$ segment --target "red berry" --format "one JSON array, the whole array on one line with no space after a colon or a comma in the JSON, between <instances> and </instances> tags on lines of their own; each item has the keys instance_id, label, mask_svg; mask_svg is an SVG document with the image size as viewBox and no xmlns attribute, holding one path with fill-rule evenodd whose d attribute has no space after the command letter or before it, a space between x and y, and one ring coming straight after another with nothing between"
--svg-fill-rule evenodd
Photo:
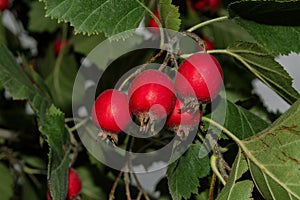
<instances>
[{"instance_id":1,"label":"red berry","mask_svg":"<svg viewBox=\"0 0 300 200\"><path fill-rule=\"evenodd\" d=\"M203 38L204 43L206 48L206 50L210 50L214 49L214 44L211 40L207 38Z\"/></svg>"},{"instance_id":2,"label":"red berry","mask_svg":"<svg viewBox=\"0 0 300 200\"><path fill-rule=\"evenodd\" d=\"M223 75L221 67L217 60L212 55L205 53L196 53L188 58L182 63L178 69L178 72L175 79L175 87L178 94L183 98L188 97L195 97L203 103L208 103L212 101L218 94L221 89L223 80Z\"/></svg>"},{"instance_id":3,"label":"red berry","mask_svg":"<svg viewBox=\"0 0 300 200\"><path fill-rule=\"evenodd\" d=\"M194 127L198 125L199 124L202 113L200 109L195 112L192 112L188 110L184 111L181 110L184 108L184 104L181 100L177 99L176 102L175 106L172 112L168 118L165 125L168 128L172 129L181 126Z\"/></svg>"},{"instance_id":4,"label":"red berry","mask_svg":"<svg viewBox=\"0 0 300 200\"><path fill-rule=\"evenodd\" d=\"M62 40L56 40L54 44L54 49L56 54L59 54L62 50L68 43L68 41L64 39L60 39Z\"/></svg>"},{"instance_id":5,"label":"red berry","mask_svg":"<svg viewBox=\"0 0 300 200\"><path fill-rule=\"evenodd\" d=\"M157 29L158 25L154 19L154 18L151 17L149 23L149 27L156 27ZM159 12L157 8L156 8L154 12L154 15L161 21L159 14Z\"/></svg>"},{"instance_id":6,"label":"red berry","mask_svg":"<svg viewBox=\"0 0 300 200\"><path fill-rule=\"evenodd\" d=\"M112 89L110 89L101 93L97 98L93 107L93 119L98 126L104 131L111 133L115 133L115 134L119 133L127 128L131 121L131 115L129 109L128 99L127 95L120 91Z\"/></svg>"},{"instance_id":7,"label":"red berry","mask_svg":"<svg viewBox=\"0 0 300 200\"><path fill-rule=\"evenodd\" d=\"M74 169L70 168L69 170L68 179L68 187L67 200L70 200L75 199L74 197L78 196L80 193L82 187L82 183L80 178L78 174Z\"/></svg>"},{"instance_id":8,"label":"red berry","mask_svg":"<svg viewBox=\"0 0 300 200\"><path fill-rule=\"evenodd\" d=\"M79 195L81 191L82 185L81 179L80 178L78 174L74 169L70 168L69 167L68 174L68 185L67 200L75 200ZM47 200L52 200L51 193L50 195L50 190L48 187L47 194Z\"/></svg>"},{"instance_id":9,"label":"red berry","mask_svg":"<svg viewBox=\"0 0 300 200\"><path fill-rule=\"evenodd\" d=\"M158 119L166 118L168 114L172 112L176 99L175 92L173 83L169 77L165 74L157 70L146 70L137 76L133 81L128 91L130 99L129 101L130 111L138 117L140 121L142 126L145 119L155 120Z\"/></svg>"},{"instance_id":10,"label":"red berry","mask_svg":"<svg viewBox=\"0 0 300 200\"><path fill-rule=\"evenodd\" d=\"M208 0L208 4L207 2L209 8L212 10L214 10L218 8L220 4L220 0Z\"/></svg>"},{"instance_id":11,"label":"red berry","mask_svg":"<svg viewBox=\"0 0 300 200\"><path fill-rule=\"evenodd\" d=\"M0 0L0 10L3 11L8 8L9 4L9 0Z\"/></svg>"},{"instance_id":12,"label":"red berry","mask_svg":"<svg viewBox=\"0 0 300 200\"><path fill-rule=\"evenodd\" d=\"M191 8L195 10L196 11L204 9L206 7L207 3L208 0L189 0L187 1Z\"/></svg>"}]
</instances>

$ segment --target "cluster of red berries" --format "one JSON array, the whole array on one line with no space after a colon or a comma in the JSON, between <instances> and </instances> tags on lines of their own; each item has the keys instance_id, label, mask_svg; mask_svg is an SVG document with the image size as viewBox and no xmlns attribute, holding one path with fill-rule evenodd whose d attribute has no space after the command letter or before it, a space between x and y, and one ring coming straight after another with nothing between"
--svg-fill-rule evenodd
<instances>
[{"instance_id":1,"label":"cluster of red berries","mask_svg":"<svg viewBox=\"0 0 300 200\"><path fill-rule=\"evenodd\" d=\"M140 73L131 83L128 90L128 95L121 91L110 89L103 92L98 96L93 106L92 115L94 121L102 130L101 134L104 138L109 137L117 141L117 134L127 129L131 122L133 117L138 121L142 131L147 131L150 125L154 124L155 121L160 121L166 119L165 127L169 129L176 130L176 134L181 133L191 128L197 128L202 114L201 103L206 104L210 102L217 96L221 89L223 80L223 75L221 67L216 58L209 54L205 53L196 53L188 58L179 66L174 83L169 76L162 72L157 70L146 70Z\"/></svg>"},{"instance_id":2,"label":"cluster of red berries","mask_svg":"<svg viewBox=\"0 0 300 200\"><path fill-rule=\"evenodd\" d=\"M76 200L80 199L80 194L82 186L82 183L80 178L78 174L73 168L69 168L68 173L68 189L67 196L66 200ZM52 199L49 188L48 187L47 196L47 200L52 200Z\"/></svg>"}]
</instances>

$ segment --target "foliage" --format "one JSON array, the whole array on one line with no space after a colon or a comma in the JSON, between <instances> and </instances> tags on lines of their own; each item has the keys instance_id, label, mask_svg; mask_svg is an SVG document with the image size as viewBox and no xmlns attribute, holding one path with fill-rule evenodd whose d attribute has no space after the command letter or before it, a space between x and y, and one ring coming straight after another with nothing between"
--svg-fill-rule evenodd
<instances>
[{"instance_id":1,"label":"foliage","mask_svg":"<svg viewBox=\"0 0 300 200\"><path fill-rule=\"evenodd\" d=\"M273 0L222 1L218 8L213 10L207 8L196 10L190 6L192 1L171 1L107 0L91 1L54 0L30 1L21 0L11 2L11 6L0 14L3 19L0 25L0 181L7 183L0 185L1 199L45 199L49 188L53 200L65 200L67 192L68 168L76 168L82 180L81 198L94 200L107 198L124 199L130 195L133 199L143 196L147 199L254 199L300 199L299 149L300 137L300 105L299 94L292 85L293 81L289 74L276 60L278 55L286 55L292 52L300 53L299 43L300 23L300 0L277 1ZM133 67L157 62L162 69L166 63L172 67L171 76L178 63L188 56L176 49L180 45L180 35L164 33L164 37L157 37L156 33L142 32L137 27L147 26L147 19L152 16L154 8L159 10L161 27L183 32L182 37L188 35L201 46L201 38L210 38L217 49L207 51L215 56L221 64L224 74L224 89L216 100L203 106L203 117L195 136L188 145L188 149L176 160L164 160L168 165L163 179L156 186L155 190L161 193L159 198L141 183L139 177L145 175L152 176L151 169L155 163L137 163L135 170L142 168L150 171L146 174L119 172L100 162L113 155L117 161L122 161L125 149L149 154L162 148L167 144L171 144L171 158L176 157L180 138L172 131L164 129L157 135L150 138L136 138L120 134L117 154L107 154L106 149L101 147L97 127L90 120L91 107L81 105L89 96L88 90L93 90L93 98L101 91L115 86L127 90L126 80L120 77L130 70L129 75L133 77L141 72ZM260 80L291 106L285 113L273 113L264 108L262 100L255 97L251 83L255 78ZM156 42L169 51L160 53L157 49L142 49L135 48ZM59 54L54 51L54 42L62 38L68 41ZM89 81L79 87L73 87L77 79ZM96 74L102 75L101 79L87 79ZM15 22L6 22L8 14ZM97 48L104 40L106 48ZM86 142L90 142L91 148L86 148ZM91 150L99 153L95 158ZM155 35L150 40L147 34ZM14 23L15 29L7 24ZM205 156L199 155L205 151ZM82 67L89 70L82 71ZM132 134L137 136L140 132Z\"/></svg>"}]
</instances>

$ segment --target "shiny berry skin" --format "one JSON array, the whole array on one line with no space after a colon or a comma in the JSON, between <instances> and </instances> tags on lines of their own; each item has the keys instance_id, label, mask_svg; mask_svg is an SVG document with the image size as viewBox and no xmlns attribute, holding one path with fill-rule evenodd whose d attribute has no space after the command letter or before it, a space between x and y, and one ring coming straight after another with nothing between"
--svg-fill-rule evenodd
<instances>
[{"instance_id":1,"label":"shiny berry skin","mask_svg":"<svg viewBox=\"0 0 300 200\"><path fill-rule=\"evenodd\" d=\"M94 122L104 131L111 133L117 134L126 129L129 125L131 121L131 114L129 110L129 106L128 99L127 95L120 91L112 89L108 89L101 93L97 98L94 104L92 114Z\"/></svg>"},{"instance_id":2,"label":"shiny berry skin","mask_svg":"<svg viewBox=\"0 0 300 200\"><path fill-rule=\"evenodd\" d=\"M54 49L56 54L59 54L62 50L68 43L68 41L64 39L59 39L61 40L56 40L54 44Z\"/></svg>"},{"instance_id":3,"label":"shiny berry skin","mask_svg":"<svg viewBox=\"0 0 300 200\"><path fill-rule=\"evenodd\" d=\"M139 117L146 117L150 115L155 119L161 119L166 117L172 111L175 104L176 97L173 83L169 77L165 74L157 70L146 70L140 74L132 81L131 85L128 90L130 111L131 109L132 113Z\"/></svg>"},{"instance_id":4,"label":"shiny berry skin","mask_svg":"<svg viewBox=\"0 0 300 200\"><path fill-rule=\"evenodd\" d=\"M75 197L79 195L82 187L82 183L80 178L78 174L74 169L70 168L69 167L68 182L68 187L67 200L71 200Z\"/></svg>"},{"instance_id":5,"label":"shiny berry skin","mask_svg":"<svg viewBox=\"0 0 300 200\"><path fill-rule=\"evenodd\" d=\"M194 97L198 99L202 103L208 103L212 101L216 97L220 91L222 87L223 79L223 73L221 67L219 63L214 56L206 53L197 53L187 58L185 61L184 60L178 69L178 72L175 79L175 88L179 96L183 98L190 97Z\"/></svg>"},{"instance_id":6,"label":"shiny berry skin","mask_svg":"<svg viewBox=\"0 0 300 200\"><path fill-rule=\"evenodd\" d=\"M202 111L203 110L199 109L195 112L192 112L188 110L184 111L182 111L182 108L184 108L184 104L180 99L176 99L175 107L174 108L171 114L169 115L165 125L167 128L172 129L181 126L193 127L197 127L200 121L200 119L202 115Z\"/></svg>"},{"instance_id":7,"label":"shiny berry skin","mask_svg":"<svg viewBox=\"0 0 300 200\"><path fill-rule=\"evenodd\" d=\"M0 10L3 11L8 8L9 4L9 0L0 0Z\"/></svg>"},{"instance_id":8,"label":"shiny berry skin","mask_svg":"<svg viewBox=\"0 0 300 200\"><path fill-rule=\"evenodd\" d=\"M77 199L76 196L77 198L80 194L82 186L82 182L78 174L74 169L70 168L69 167L68 174L68 185L67 200L73 200ZM47 194L47 200L52 200L52 199L49 188L48 187Z\"/></svg>"}]
</instances>

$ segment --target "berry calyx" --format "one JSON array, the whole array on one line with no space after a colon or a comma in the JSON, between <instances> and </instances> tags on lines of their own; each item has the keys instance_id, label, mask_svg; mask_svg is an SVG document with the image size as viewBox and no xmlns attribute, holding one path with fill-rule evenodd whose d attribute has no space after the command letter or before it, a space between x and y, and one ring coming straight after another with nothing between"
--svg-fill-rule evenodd
<instances>
[{"instance_id":1,"label":"berry calyx","mask_svg":"<svg viewBox=\"0 0 300 200\"><path fill-rule=\"evenodd\" d=\"M0 10L3 11L8 8L9 4L9 0L0 0Z\"/></svg>"},{"instance_id":2,"label":"berry calyx","mask_svg":"<svg viewBox=\"0 0 300 200\"><path fill-rule=\"evenodd\" d=\"M169 115L165 125L167 129L174 130L178 136L182 139L186 138L189 134L189 131L192 130L197 129L199 123L202 115L202 109L201 105L198 104L198 109L194 112L190 110L182 110L185 106L183 102L179 99L177 97L176 102L174 108L171 114Z\"/></svg>"},{"instance_id":3,"label":"berry calyx","mask_svg":"<svg viewBox=\"0 0 300 200\"><path fill-rule=\"evenodd\" d=\"M67 200L78 200L81 198L79 197L81 190L82 186L82 182L81 179L78 174L74 169L70 168L69 167L68 174L68 185ZM52 199L49 187L48 186L47 195L47 200L52 200Z\"/></svg>"},{"instance_id":4,"label":"berry calyx","mask_svg":"<svg viewBox=\"0 0 300 200\"><path fill-rule=\"evenodd\" d=\"M62 50L64 47L68 45L68 41L64 39L58 39L60 40L56 40L54 44L54 50L56 54L59 54Z\"/></svg>"},{"instance_id":5,"label":"berry calyx","mask_svg":"<svg viewBox=\"0 0 300 200\"><path fill-rule=\"evenodd\" d=\"M151 125L156 120L162 119L167 117L172 111L176 101L175 91L173 83L169 77L165 74L157 70L146 70L137 76L132 82L130 86L128 91L129 99L129 105L131 112L139 119L142 130L147 131L148 123Z\"/></svg>"},{"instance_id":6,"label":"berry calyx","mask_svg":"<svg viewBox=\"0 0 300 200\"><path fill-rule=\"evenodd\" d=\"M117 140L117 134L126 129L129 125L131 121L131 114L129 110L129 104L127 95L120 91L113 89L108 89L101 93L97 98L94 104L92 112L92 116L94 121L102 130L102 131L99 135L104 137L104 140L107 136L111 136L113 140Z\"/></svg>"},{"instance_id":7,"label":"berry calyx","mask_svg":"<svg viewBox=\"0 0 300 200\"><path fill-rule=\"evenodd\" d=\"M209 103L217 96L221 89L223 80L223 73L220 65L216 58L209 54L205 53L197 53L184 60L178 69L178 72L175 79L175 86L176 90L180 97L185 98L191 98L195 97L202 103Z\"/></svg>"}]
</instances>

